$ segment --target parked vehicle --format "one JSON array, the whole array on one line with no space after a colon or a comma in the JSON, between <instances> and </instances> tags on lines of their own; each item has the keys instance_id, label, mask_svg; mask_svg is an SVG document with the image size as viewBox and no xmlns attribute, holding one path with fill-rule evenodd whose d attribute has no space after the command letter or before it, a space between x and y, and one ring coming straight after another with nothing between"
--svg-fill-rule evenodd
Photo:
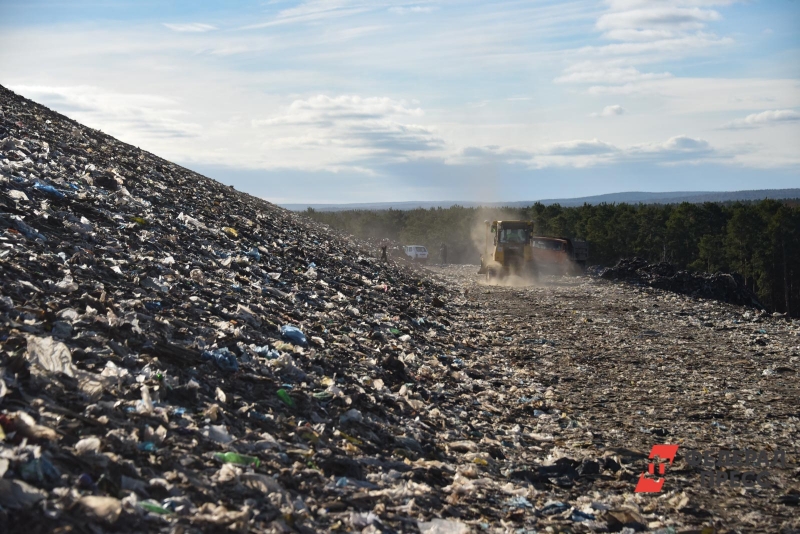
<instances>
[{"instance_id":1,"label":"parked vehicle","mask_svg":"<svg viewBox=\"0 0 800 534\"><path fill-rule=\"evenodd\" d=\"M404 246L404 253L414 261L422 262L426 262L428 258L428 251L426 247L414 245Z\"/></svg>"}]
</instances>

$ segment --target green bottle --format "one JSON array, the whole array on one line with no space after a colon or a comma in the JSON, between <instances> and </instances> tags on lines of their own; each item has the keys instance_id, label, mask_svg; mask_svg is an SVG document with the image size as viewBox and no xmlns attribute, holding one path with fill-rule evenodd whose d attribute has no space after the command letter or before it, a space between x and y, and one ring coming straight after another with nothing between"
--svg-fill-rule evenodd
<instances>
[{"instance_id":1,"label":"green bottle","mask_svg":"<svg viewBox=\"0 0 800 534\"><path fill-rule=\"evenodd\" d=\"M279 399L285 403L288 407L294 407L295 403L293 399L289 396L288 392L284 389L279 389L276 393Z\"/></svg>"},{"instance_id":2,"label":"green bottle","mask_svg":"<svg viewBox=\"0 0 800 534\"><path fill-rule=\"evenodd\" d=\"M256 468L260 466L260 460L256 457L243 455L233 452L227 452L225 453L215 453L214 457L222 463L229 463L241 465L252 466Z\"/></svg>"},{"instance_id":3,"label":"green bottle","mask_svg":"<svg viewBox=\"0 0 800 534\"><path fill-rule=\"evenodd\" d=\"M139 503L138 503L141 508L149 512L161 515L171 514L172 512L168 510L153 502L144 501Z\"/></svg>"}]
</instances>

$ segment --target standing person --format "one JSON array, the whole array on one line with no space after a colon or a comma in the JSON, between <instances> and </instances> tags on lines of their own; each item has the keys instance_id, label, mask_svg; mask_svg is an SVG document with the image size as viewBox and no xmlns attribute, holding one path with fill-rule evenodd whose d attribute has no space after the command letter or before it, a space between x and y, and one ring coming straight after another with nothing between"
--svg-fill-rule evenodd
<instances>
[{"instance_id":1,"label":"standing person","mask_svg":"<svg viewBox=\"0 0 800 534\"><path fill-rule=\"evenodd\" d=\"M384 263L388 261L387 254L387 244L385 240L381 242L381 254L380 261Z\"/></svg>"},{"instance_id":2,"label":"standing person","mask_svg":"<svg viewBox=\"0 0 800 534\"><path fill-rule=\"evenodd\" d=\"M447 247L446 245L443 241L440 246L440 252L442 264L445 265L447 264Z\"/></svg>"}]
</instances>

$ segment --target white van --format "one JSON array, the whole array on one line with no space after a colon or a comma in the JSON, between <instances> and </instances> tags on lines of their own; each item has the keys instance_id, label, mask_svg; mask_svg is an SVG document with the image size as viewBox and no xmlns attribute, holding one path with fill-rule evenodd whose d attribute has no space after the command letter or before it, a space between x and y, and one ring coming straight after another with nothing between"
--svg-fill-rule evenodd
<instances>
[{"instance_id":1,"label":"white van","mask_svg":"<svg viewBox=\"0 0 800 534\"><path fill-rule=\"evenodd\" d=\"M405 246L404 249L405 254L411 258L414 261L426 262L428 258L428 252L425 246L420 246L412 245L410 246Z\"/></svg>"}]
</instances>

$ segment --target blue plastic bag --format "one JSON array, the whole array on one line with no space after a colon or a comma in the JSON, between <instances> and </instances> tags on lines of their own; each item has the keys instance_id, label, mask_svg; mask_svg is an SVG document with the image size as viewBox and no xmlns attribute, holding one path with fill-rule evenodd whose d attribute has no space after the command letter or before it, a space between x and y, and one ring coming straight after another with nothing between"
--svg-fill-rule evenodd
<instances>
[{"instance_id":1,"label":"blue plastic bag","mask_svg":"<svg viewBox=\"0 0 800 534\"><path fill-rule=\"evenodd\" d=\"M211 351L205 351L201 354L202 360L213 360L220 369L224 371L235 372L239 370L239 365L235 355L230 352L228 348L225 347Z\"/></svg>"},{"instance_id":2,"label":"blue plastic bag","mask_svg":"<svg viewBox=\"0 0 800 534\"><path fill-rule=\"evenodd\" d=\"M281 328L281 333L284 338L296 344L306 347L308 344L305 334L297 327L290 325L283 325Z\"/></svg>"},{"instance_id":3,"label":"blue plastic bag","mask_svg":"<svg viewBox=\"0 0 800 534\"><path fill-rule=\"evenodd\" d=\"M37 189L45 192L51 195L62 199L66 197L63 193L51 185L38 182L33 186Z\"/></svg>"}]
</instances>

